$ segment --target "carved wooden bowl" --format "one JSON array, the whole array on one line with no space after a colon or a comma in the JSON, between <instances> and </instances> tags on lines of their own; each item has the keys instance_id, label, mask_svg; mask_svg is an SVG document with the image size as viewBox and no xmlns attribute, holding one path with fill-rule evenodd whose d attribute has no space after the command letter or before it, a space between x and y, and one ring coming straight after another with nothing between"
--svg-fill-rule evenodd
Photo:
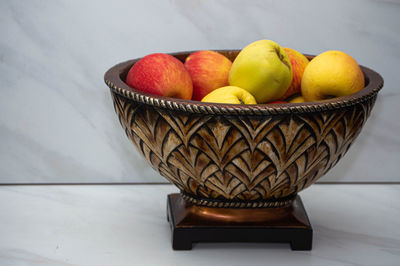
<instances>
[{"instance_id":1,"label":"carved wooden bowl","mask_svg":"<svg viewBox=\"0 0 400 266\"><path fill-rule=\"evenodd\" d=\"M379 91L383 85L383 79L379 74L365 67L361 67L364 73L366 87L354 95L316 102L292 104L254 105L213 104L162 97L143 93L129 87L124 81L129 69L138 59L118 64L105 73L105 81L111 90L115 109L125 133L150 165L163 176L178 187L186 201L199 205L213 207L231 207L249 208L282 206L290 203L297 193L315 182L337 163L351 146L369 116ZM232 60L237 56L238 50L220 51ZM171 54L183 62L191 51Z\"/></svg>"}]
</instances>

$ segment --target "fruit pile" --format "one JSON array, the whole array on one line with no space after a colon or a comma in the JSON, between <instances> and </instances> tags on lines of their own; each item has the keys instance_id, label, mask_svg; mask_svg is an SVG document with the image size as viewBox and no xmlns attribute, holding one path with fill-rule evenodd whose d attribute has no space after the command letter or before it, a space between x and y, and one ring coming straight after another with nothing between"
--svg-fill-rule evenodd
<instances>
[{"instance_id":1,"label":"fruit pile","mask_svg":"<svg viewBox=\"0 0 400 266\"><path fill-rule=\"evenodd\" d=\"M134 64L128 73L126 83L131 87L144 92L167 97L206 102L234 104L259 104L308 102L321 100L353 94L364 88L364 76L357 62L349 55L340 51L327 51L315 57L310 61L302 54L290 48L283 48L271 40L260 40L250 44L241 50L233 62L220 53L212 51L200 51L190 54L183 63L171 55L159 53L147 55Z\"/></svg>"}]
</instances>

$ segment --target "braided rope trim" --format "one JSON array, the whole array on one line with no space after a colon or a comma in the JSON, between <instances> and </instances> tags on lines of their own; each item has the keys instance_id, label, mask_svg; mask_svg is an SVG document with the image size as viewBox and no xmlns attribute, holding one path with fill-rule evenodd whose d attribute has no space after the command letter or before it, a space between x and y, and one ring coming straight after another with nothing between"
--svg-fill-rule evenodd
<instances>
[{"instance_id":1,"label":"braided rope trim","mask_svg":"<svg viewBox=\"0 0 400 266\"><path fill-rule=\"evenodd\" d=\"M285 198L268 201L227 201L212 199L198 198L191 196L186 193L181 191L181 195L184 200L195 205L208 207L221 208L272 208L283 207L291 204L296 196L296 194Z\"/></svg>"},{"instance_id":2,"label":"braided rope trim","mask_svg":"<svg viewBox=\"0 0 400 266\"><path fill-rule=\"evenodd\" d=\"M286 105L293 105L291 106L281 106L271 107L266 105L264 106L257 105L253 106L235 106L229 107L222 105L194 104L187 102L176 101L163 99L152 97L129 90L118 87L108 80L104 81L112 91L134 101L148 105L178 111L203 114L216 114L239 115L272 115L296 113L305 113L318 112L343 108L367 101L375 97L379 91L383 87L383 83L369 93L362 96L344 100L339 100L331 102L325 102L309 104L283 104Z\"/></svg>"}]
</instances>

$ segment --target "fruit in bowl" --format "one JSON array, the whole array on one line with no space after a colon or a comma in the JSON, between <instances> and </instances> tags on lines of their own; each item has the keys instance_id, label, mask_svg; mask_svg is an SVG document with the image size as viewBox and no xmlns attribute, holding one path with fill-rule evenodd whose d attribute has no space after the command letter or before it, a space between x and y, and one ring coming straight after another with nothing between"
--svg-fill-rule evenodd
<instances>
[{"instance_id":1,"label":"fruit in bowl","mask_svg":"<svg viewBox=\"0 0 400 266\"><path fill-rule=\"evenodd\" d=\"M247 91L239 87L233 86L224 86L226 87L219 88L206 95L202 100L202 102L216 103L239 104L255 104L257 103L254 97Z\"/></svg>"},{"instance_id":2,"label":"fruit in bowl","mask_svg":"<svg viewBox=\"0 0 400 266\"><path fill-rule=\"evenodd\" d=\"M309 62L309 60L304 55L299 52L295 50L290 48L285 47L283 48L287 54L291 64L292 68L293 76L291 84L285 93L285 94L280 98L284 100L293 95L301 92L301 83L304 71Z\"/></svg>"},{"instance_id":3,"label":"fruit in bowl","mask_svg":"<svg viewBox=\"0 0 400 266\"><path fill-rule=\"evenodd\" d=\"M187 57L184 64L190 75L192 79L193 83L193 93L192 100L200 101L208 94L216 89L221 87L228 86L228 78L232 63L228 58L221 54L217 52L213 51L206 51L198 51L191 54Z\"/></svg>"},{"instance_id":4,"label":"fruit in bowl","mask_svg":"<svg viewBox=\"0 0 400 266\"><path fill-rule=\"evenodd\" d=\"M156 95L171 97L189 100L192 98L193 86L190 75L184 66L182 62L178 60L174 57L167 54L157 53L155 54L151 54L144 57L131 67L126 78L126 83L131 87L143 92Z\"/></svg>"},{"instance_id":5,"label":"fruit in bowl","mask_svg":"<svg viewBox=\"0 0 400 266\"><path fill-rule=\"evenodd\" d=\"M169 54L152 54L144 57L131 67L126 78L126 83L131 87L146 93L168 97L197 101L212 102L235 104L254 104L253 101L241 101L236 97L226 97L220 93L211 93L217 89L223 87L228 96L237 95L240 89L244 89L252 95L258 104L268 103L285 100L285 103L309 102L344 96L356 93L364 87L364 78L362 70L354 59L349 55L340 51L327 51L310 60L301 53L291 48L282 48L277 43L270 40L259 40L248 45L243 49L231 60L222 54L215 51L205 50L194 52L180 61Z\"/></svg>"},{"instance_id":6,"label":"fruit in bowl","mask_svg":"<svg viewBox=\"0 0 400 266\"><path fill-rule=\"evenodd\" d=\"M364 76L361 69L355 60L349 55L340 51L327 51L317 56L309 63L305 69L301 83L301 93L306 101L318 101L331 98L349 95L356 93L364 88Z\"/></svg>"},{"instance_id":7,"label":"fruit in bowl","mask_svg":"<svg viewBox=\"0 0 400 266\"><path fill-rule=\"evenodd\" d=\"M303 96L299 95L299 96L292 97L289 101L291 103L301 103L306 102Z\"/></svg>"},{"instance_id":8,"label":"fruit in bowl","mask_svg":"<svg viewBox=\"0 0 400 266\"><path fill-rule=\"evenodd\" d=\"M292 78L292 67L288 57L284 49L274 42L270 40L261 40L252 43L245 47L237 56L233 62L231 70L229 74L229 85L240 87L250 92L255 98L258 103L265 103L280 99L285 93L291 84Z\"/></svg>"}]
</instances>

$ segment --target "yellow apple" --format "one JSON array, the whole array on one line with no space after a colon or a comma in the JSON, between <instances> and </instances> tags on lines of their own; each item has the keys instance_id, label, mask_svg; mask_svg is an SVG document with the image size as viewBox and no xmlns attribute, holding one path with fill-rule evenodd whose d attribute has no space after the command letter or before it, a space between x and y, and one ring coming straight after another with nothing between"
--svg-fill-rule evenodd
<instances>
[{"instance_id":1,"label":"yellow apple","mask_svg":"<svg viewBox=\"0 0 400 266\"><path fill-rule=\"evenodd\" d=\"M232 65L229 75L229 85L243 88L252 94L258 103L265 103L280 99L285 93L291 84L292 78L292 67L286 52L276 43L270 40L260 40L247 45L238 55Z\"/></svg>"},{"instance_id":2,"label":"yellow apple","mask_svg":"<svg viewBox=\"0 0 400 266\"><path fill-rule=\"evenodd\" d=\"M349 55L340 51L327 51L313 58L304 70L301 86L301 92L306 101L317 101L337 97L349 95L357 92L364 88L364 77L362 71L356 61Z\"/></svg>"},{"instance_id":3,"label":"yellow apple","mask_svg":"<svg viewBox=\"0 0 400 266\"><path fill-rule=\"evenodd\" d=\"M289 103L301 103L305 102L305 100L303 96L297 96L295 97L290 100L289 99Z\"/></svg>"},{"instance_id":4,"label":"yellow apple","mask_svg":"<svg viewBox=\"0 0 400 266\"><path fill-rule=\"evenodd\" d=\"M257 104L257 103L254 97L247 91L239 87L233 86L226 86L217 89L211 92L205 96L202 100L202 102L220 103L233 104Z\"/></svg>"}]
</instances>

